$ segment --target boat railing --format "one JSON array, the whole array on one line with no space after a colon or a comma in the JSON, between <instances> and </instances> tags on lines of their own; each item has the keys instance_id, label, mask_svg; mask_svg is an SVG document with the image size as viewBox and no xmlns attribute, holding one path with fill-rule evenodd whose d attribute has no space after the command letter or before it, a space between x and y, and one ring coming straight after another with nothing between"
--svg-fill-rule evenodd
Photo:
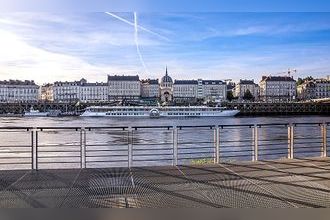
<instances>
[{"instance_id":1,"label":"boat railing","mask_svg":"<svg viewBox=\"0 0 330 220\"><path fill-rule=\"evenodd\" d=\"M185 125L169 126L165 125L153 126L106 126L100 127L96 126L84 127L77 126L69 127L54 127L50 126L32 127L0 127L0 169L51 169L84 168L159 166L166 165L186 165L208 163L216 163L232 161L250 161L315 157L327 157L329 153L328 145L330 138L329 134L330 122L321 122L317 123L284 123L262 124L225 124L203 125Z\"/></svg>"}]
</instances>

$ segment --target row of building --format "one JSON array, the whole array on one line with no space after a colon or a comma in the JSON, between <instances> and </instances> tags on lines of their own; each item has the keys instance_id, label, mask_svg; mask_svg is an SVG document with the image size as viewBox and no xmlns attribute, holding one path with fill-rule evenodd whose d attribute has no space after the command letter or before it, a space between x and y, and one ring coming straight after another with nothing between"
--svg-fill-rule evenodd
<instances>
[{"instance_id":1,"label":"row of building","mask_svg":"<svg viewBox=\"0 0 330 220\"><path fill-rule=\"evenodd\" d=\"M330 98L330 82L329 78L325 79L307 80L297 87L297 83L292 77L286 76L263 76L258 86L253 80L240 80L237 84L229 83L219 80L205 80L201 79L193 80L174 80L170 77L166 68L165 75L160 79L160 83L158 79L152 79L140 80L139 76L111 75L108 76L107 82L97 83L90 83L83 79L71 82L56 82L52 84L47 84L40 87L33 81L20 81L14 80L4 81L0 81L0 102L32 102L40 100L52 102L103 102L126 101L135 101L146 100L159 101L167 103L193 103L197 101L210 102L219 102L227 100L227 92L232 92L233 96L240 100L244 99L275 102L278 101L287 101L326 98Z\"/></svg>"},{"instance_id":2,"label":"row of building","mask_svg":"<svg viewBox=\"0 0 330 220\"><path fill-rule=\"evenodd\" d=\"M164 75L159 83L159 79L152 79L140 80L139 76L109 75L106 83L89 83L84 79L72 82L56 82L53 84L48 84L41 87L41 99L45 101L66 102L78 101L87 102L93 101L94 102L133 101L137 101L145 99L154 100L165 102L192 102L198 99L206 101L222 101L226 99L227 89L226 83L220 80L204 80L200 79L196 80L175 80L173 81L166 70L165 77Z\"/></svg>"}]
</instances>

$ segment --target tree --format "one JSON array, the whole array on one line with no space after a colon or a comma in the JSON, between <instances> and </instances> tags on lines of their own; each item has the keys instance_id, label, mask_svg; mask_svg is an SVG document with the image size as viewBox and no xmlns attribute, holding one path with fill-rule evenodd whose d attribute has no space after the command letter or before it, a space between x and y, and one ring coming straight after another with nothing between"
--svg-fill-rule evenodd
<instances>
[{"instance_id":1,"label":"tree","mask_svg":"<svg viewBox=\"0 0 330 220\"><path fill-rule=\"evenodd\" d=\"M254 98L254 97L250 91L251 90L246 90L243 97L244 100L253 100Z\"/></svg>"},{"instance_id":2,"label":"tree","mask_svg":"<svg viewBox=\"0 0 330 220\"><path fill-rule=\"evenodd\" d=\"M231 91L227 91L227 97L228 101L232 101L234 99L233 92Z\"/></svg>"},{"instance_id":3,"label":"tree","mask_svg":"<svg viewBox=\"0 0 330 220\"><path fill-rule=\"evenodd\" d=\"M297 86L301 85L301 84L304 82L302 78L298 78L297 81Z\"/></svg>"}]
</instances>

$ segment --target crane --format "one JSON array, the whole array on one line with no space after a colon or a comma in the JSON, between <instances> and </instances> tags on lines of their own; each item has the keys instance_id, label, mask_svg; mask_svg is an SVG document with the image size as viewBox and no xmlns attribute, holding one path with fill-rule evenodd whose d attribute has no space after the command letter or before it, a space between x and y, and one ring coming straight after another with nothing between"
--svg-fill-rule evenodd
<instances>
[{"instance_id":1,"label":"crane","mask_svg":"<svg viewBox=\"0 0 330 220\"><path fill-rule=\"evenodd\" d=\"M290 77L298 71L295 69L288 68L288 70L283 72L279 72L273 75L280 75L287 74L288 77ZM268 77L269 77L273 74L269 74Z\"/></svg>"},{"instance_id":2,"label":"crane","mask_svg":"<svg viewBox=\"0 0 330 220\"><path fill-rule=\"evenodd\" d=\"M287 74L289 78L290 76L291 78L292 74L294 74L298 71L295 69L288 68L288 70L283 72L278 73L275 75Z\"/></svg>"}]
</instances>

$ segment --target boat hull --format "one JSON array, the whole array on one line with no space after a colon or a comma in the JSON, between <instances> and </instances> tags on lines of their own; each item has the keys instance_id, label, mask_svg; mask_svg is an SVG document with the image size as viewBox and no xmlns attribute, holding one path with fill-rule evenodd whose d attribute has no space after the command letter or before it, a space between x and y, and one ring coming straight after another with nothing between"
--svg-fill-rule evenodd
<instances>
[{"instance_id":1,"label":"boat hull","mask_svg":"<svg viewBox=\"0 0 330 220\"><path fill-rule=\"evenodd\" d=\"M173 115L175 114L169 114L169 112L160 112L158 117L151 117L149 113L150 112L146 112L140 113L136 115L129 115L129 113L126 113L126 115L113 115L108 113L110 112L91 112L87 111L80 115L82 117L106 117L121 118L125 117L140 118L154 118L171 117L175 118L180 117L232 117L238 114L240 110L222 110L224 111L214 112L207 112L196 114L196 112L192 112L184 113L180 115L179 114Z\"/></svg>"}]
</instances>

